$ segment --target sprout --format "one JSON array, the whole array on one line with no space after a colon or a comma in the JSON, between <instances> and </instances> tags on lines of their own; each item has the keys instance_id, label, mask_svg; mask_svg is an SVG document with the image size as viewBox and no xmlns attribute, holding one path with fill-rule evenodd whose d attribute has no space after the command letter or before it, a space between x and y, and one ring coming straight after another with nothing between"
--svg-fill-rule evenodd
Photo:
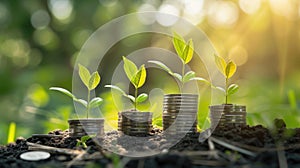
<instances>
[{"instance_id":1,"label":"sprout","mask_svg":"<svg viewBox=\"0 0 300 168\"><path fill-rule=\"evenodd\" d=\"M174 32L173 37L173 45L176 51L176 52L182 63L182 67L181 74L175 73L171 71L171 69L166 66L166 65L159 61L150 60L149 63L153 63L159 66L160 67L175 78L176 79L180 81L181 85L181 91L183 88L185 83L186 83L193 80L201 81L210 84L206 79L200 77L196 77L196 75L194 71L187 71L189 72L185 73L185 65L189 63L191 61L194 51L192 38L187 43L181 36Z\"/></svg>"},{"instance_id":2,"label":"sprout","mask_svg":"<svg viewBox=\"0 0 300 168\"><path fill-rule=\"evenodd\" d=\"M86 115L88 119L89 117L89 113L92 108L95 108L101 105L103 101L103 99L99 97L96 97L91 100L90 99L90 92L97 87L100 82L101 78L98 72L97 71L90 74L89 70L85 67L80 64L78 64L79 68L79 75L82 82L83 82L86 87L88 91L87 100L79 99L76 96L66 89L58 87L51 87L50 90L53 90L58 91L70 97L75 101L83 105L86 109Z\"/></svg>"},{"instance_id":3,"label":"sprout","mask_svg":"<svg viewBox=\"0 0 300 168\"><path fill-rule=\"evenodd\" d=\"M236 70L236 65L234 62L230 61L227 63L226 62L223 58L217 55L215 55L215 62L220 72L224 75L225 79L225 88L217 87L216 88L224 92L225 94L225 103L226 105L228 101L228 97L233 94L237 92L239 88L240 87L236 84L233 84L229 85L228 82L229 79L235 74Z\"/></svg>"},{"instance_id":4,"label":"sprout","mask_svg":"<svg viewBox=\"0 0 300 168\"><path fill-rule=\"evenodd\" d=\"M143 101L147 100L148 96L146 93L142 93L138 95L138 89L144 85L146 78L146 70L144 64L139 67L139 70L137 67L134 63L125 57L123 55L124 66L124 70L126 74L126 75L132 84L135 88L135 92L134 96L125 93L122 89L117 86L113 85L105 85L105 87L111 88L118 91L119 92L125 97L129 98L134 104L135 110L137 109L137 104L140 103L145 102Z\"/></svg>"}]
</instances>

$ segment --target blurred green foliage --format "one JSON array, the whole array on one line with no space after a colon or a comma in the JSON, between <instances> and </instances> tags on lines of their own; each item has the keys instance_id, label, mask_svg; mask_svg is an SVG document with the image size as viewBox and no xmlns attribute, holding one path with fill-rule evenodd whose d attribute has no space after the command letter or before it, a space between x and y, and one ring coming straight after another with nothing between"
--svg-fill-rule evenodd
<instances>
[{"instance_id":1,"label":"blurred green foliage","mask_svg":"<svg viewBox=\"0 0 300 168\"><path fill-rule=\"evenodd\" d=\"M54 129L67 129L67 119L75 116L73 102L64 96L59 96L55 93L49 92L48 88L52 86L58 86L71 90L73 66L80 49L89 36L100 26L117 17L144 9L146 5L162 11L167 4L171 5L185 17L194 21L205 32L220 54L236 62L239 70L232 80L240 86L239 92L231 98L230 102L247 105L247 122L252 125L259 124L270 126L274 118L284 118L288 127L300 127L299 105L300 89L300 80L299 59L300 49L298 45L300 41L298 25L300 2L291 0L283 1L278 5L279 1L250 1L254 2L261 2L256 10L250 2L247 7L244 0L224 1L210 1L206 0L184 1L176 0L172 1L150 0L139 1L125 0L92 0L88 1L72 0L50 0L39 1L35 0L19 1L1 0L0 6L0 144L6 143L10 122L16 122L16 136L28 137L33 133L45 133ZM103 76L101 84L97 89L97 94L105 100L101 109L112 128L116 126L117 112L127 107L122 97L117 97L108 89L104 89L104 85L110 83L111 69L119 64L122 55L127 55L133 51L145 47L154 46L158 47L162 46L174 51L170 38L162 37L156 34L146 33L126 38L111 48L107 53L100 66L99 73ZM171 77L157 69L147 69L148 77L146 85L140 90L148 93L153 88L162 88L166 94L178 89ZM208 108L211 102L210 88L198 82L200 95L199 114L199 126L203 129L209 127ZM141 109L149 109L155 112L154 123L161 126L161 103L154 101L162 99L154 94L150 100L141 105ZM197 65L193 59L189 66L202 76L206 77L204 66ZM196 9L201 9L199 16Z\"/></svg>"}]
</instances>

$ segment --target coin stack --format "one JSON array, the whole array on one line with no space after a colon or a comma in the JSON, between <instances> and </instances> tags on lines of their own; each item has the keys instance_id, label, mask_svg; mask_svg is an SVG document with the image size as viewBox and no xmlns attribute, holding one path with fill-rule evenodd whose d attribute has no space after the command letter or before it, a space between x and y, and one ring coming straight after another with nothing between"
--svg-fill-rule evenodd
<instances>
[{"instance_id":1,"label":"coin stack","mask_svg":"<svg viewBox=\"0 0 300 168\"><path fill-rule=\"evenodd\" d=\"M152 114L154 113L148 112L130 111L126 112L122 112L118 113L118 131L122 131L124 134L134 136L147 136L152 129L153 128L152 123Z\"/></svg>"},{"instance_id":2,"label":"coin stack","mask_svg":"<svg viewBox=\"0 0 300 168\"><path fill-rule=\"evenodd\" d=\"M223 127L221 128L232 126L245 126L246 124L246 106L229 104L225 104L221 105L216 105L210 106L210 114L211 124L211 128L218 128Z\"/></svg>"},{"instance_id":3,"label":"coin stack","mask_svg":"<svg viewBox=\"0 0 300 168\"><path fill-rule=\"evenodd\" d=\"M188 133L193 133L197 132L197 122L198 100L198 95L192 94L169 94L164 96L163 109L163 130L167 130L169 134Z\"/></svg>"},{"instance_id":4,"label":"coin stack","mask_svg":"<svg viewBox=\"0 0 300 168\"><path fill-rule=\"evenodd\" d=\"M68 120L69 126L69 135L72 137L81 137L87 135L93 135L100 136L104 134L104 119L102 118L98 118L96 119L74 119Z\"/></svg>"}]
</instances>

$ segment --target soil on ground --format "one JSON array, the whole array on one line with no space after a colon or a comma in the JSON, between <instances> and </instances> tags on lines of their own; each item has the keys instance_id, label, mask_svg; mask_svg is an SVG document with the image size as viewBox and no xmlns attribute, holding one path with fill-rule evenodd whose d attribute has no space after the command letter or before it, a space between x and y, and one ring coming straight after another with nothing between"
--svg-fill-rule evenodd
<instances>
[{"instance_id":1,"label":"soil on ground","mask_svg":"<svg viewBox=\"0 0 300 168\"><path fill-rule=\"evenodd\" d=\"M250 126L219 128L215 130L209 138L202 142L198 141L199 133L186 135L174 145L170 141L171 136L166 136L160 129L155 128L150 135L146 138L144 142L134 142L123 137L127 136L117 131L106 132L104 136L96 139L97 143L90 139L86 142L87 148L77 145L78 138L68 137L68 131L56 130L50 132L46 135L33 135L27 139L19 137L15 142L0 147L0 168L27 168L72 167L76 168L87 167L128 167L132 168L137 167L202 167L256 167L300 167L300 128L292 129L287 129L283 120L274 120L274 129L270 130L260 125L254 126ZM26 161L21 159L19 155L32 150L42 150L50 152L52 156L48 159L39 161ZM159 154L145 157L128 157L129 148L133 151L151 151L155 152L159 151ZM117 154L107 151L113 149ZM45 147L53 147L52 149L44 148ZM43 145L42 147L37 145Z\"/></svg>"}]
</instances>

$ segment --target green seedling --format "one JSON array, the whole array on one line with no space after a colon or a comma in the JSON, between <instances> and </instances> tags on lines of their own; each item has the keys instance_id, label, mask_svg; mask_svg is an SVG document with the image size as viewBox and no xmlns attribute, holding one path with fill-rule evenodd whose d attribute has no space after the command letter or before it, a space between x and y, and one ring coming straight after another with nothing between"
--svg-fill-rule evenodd
<instances>
[{"instance_id":1,"label":"green seedling","mask_svg":"<svg viewBox=\"0 0 300 168\"><path fill-rule=\"evenodd\" d=\"M91 109L98 107L102 104L103 100L102 98L98 97L91 99L90 96L91 91L97 87L100 82L101 78L98 72L97 71L90 74L89 70L85 67L80 64L78 64L79 68L79 75L81 80L84 84L86 87L88 92L87 96L87 100L79 99L76 96L66 89L58 87L51 87L50 90L53 90L58 91L70 97L75 101L83 105L86 109L86 117L89 118L89 114Z\"/></svg>"},{"instance_id":2,"label":"green seedling","mask_svg":"<svg viewBox=\"0 0 300 168\"><path fill-rule=\"evenodd\" d=\"M7 142L8 143L14 142L15 141L16 127L16 123L15 122L11 122L9 125L8 137Z\"/></svg>"},{"instance_id":3,"label":"green seedling","mask_svg":"<svg viewBox=\"0 0 300 168\"><path fill-rule=\"evenodd\" d=\"M229 85L229 79L235 74L236 70L236 65L234 62L230 61L228 63L221 57L215 54L215 62L220 72L224 75L225 79L225 88L219 87L215 87L225 93L225 104L229 103L228 102L228 97L233 94L237 92L239 88L240 87L236 84L233 84Z\"/></svg>"},{"instance_id":4,"label":"green seedling","mask_svg":"<svg viewBox=\"0 0 300 168\"><path fill-rule=\"evenodd\" d=\"M144 85L146 78L146 70L144 64L139 67L139 70L137 67L134 63L125 57L123 55L124 66L124 70L126 74L126 75L132 84L135 88L135 92L134 96L125 93L120 87L113 85L105 85L105 87L110 88L111 88L118 91L125 97L129 98L134 104L135 110L137 109L137 104L140 103L145 102L143 101L147 100L148 96L146 93L142 93L138 95L138 89Z\"/></svg>"},{"instance_id":5,"label":"green seedling","mask_svg":"<svg viewBox=\"0 0 300 168\"><path fill-rule=\"evenodd\" d=\"M173 37L173 45L176 51L176 52L182 63L182 67L181 74L175 73L171 71L171 69L161 62L152 60L148 61L149 63L153 63L159 66L160 67L180 82L181 84L180 88L183 89L185 83L186 83L193 80L200 81L210 84L206 79L200 77L196 77L196 75L194 71L189 71L185 73L185 65L189 63L191 61L194 51L192 38L187 43L181 36L174 32Z\"/></svg>"},{"instance_id":6,"label":"green seedling","mask_svg":"<svg viewBox=\"0 0 300 168\"><path fill-rule=\"evenodd\" d=\"M83 147L85 150L87 147L86 142L90 139L96 136L94 135L87 135L83 136L79 139L81 140L77 139L76 147Z\"/></svg>"}]
</instances>

